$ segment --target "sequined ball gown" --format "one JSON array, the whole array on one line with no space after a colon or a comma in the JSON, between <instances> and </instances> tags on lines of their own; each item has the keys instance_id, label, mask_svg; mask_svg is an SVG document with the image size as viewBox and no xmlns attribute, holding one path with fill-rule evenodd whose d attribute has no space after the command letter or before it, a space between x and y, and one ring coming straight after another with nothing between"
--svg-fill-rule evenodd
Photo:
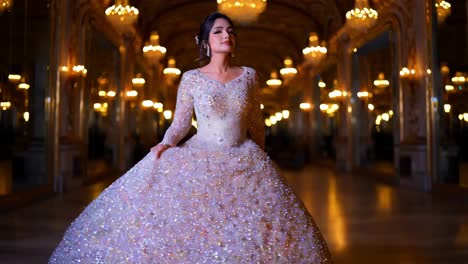
<instances>
[{"instance_id":1,"label":"sequined ball gown","mask_svg":"<svg viewBox=\"0 0 468 264\"><path fill-rule=\"evenodd\" d=\"M154 154L149 152L141 161L102 192L69 227L60 243L51 256L49 263L302 263L330 263L331 259L325 242L309 214L280 175L264 151L264 129L258 97L258 83L255 70L245 66L241 75L225 84L209 78L197 69L186 72L183 76L179 87L174 119L162 142L173 146L161 154L161 159L155 159ZM175 146L188 133L194 110L196 115L198 126L196 134L183 144Z\"/></svg>"}]
</instances>

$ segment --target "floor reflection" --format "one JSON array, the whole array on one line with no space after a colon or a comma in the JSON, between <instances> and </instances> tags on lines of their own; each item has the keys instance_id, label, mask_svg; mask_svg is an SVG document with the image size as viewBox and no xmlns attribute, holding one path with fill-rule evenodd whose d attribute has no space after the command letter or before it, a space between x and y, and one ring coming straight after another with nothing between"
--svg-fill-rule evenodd
<instances>
[{"instance_id":1,"label":"floor reflection","mask_svg":"<svg viewBox=\"0 0 468 264\"><path fill-rule=\"evenodd\" d=\"M468 194L436 193L430 194L384 184L376 180L370 175L337 173L327 168L311 166L299 171L286 171L282 172L313 216L328 244L336 263L377 263L381 264L392 263L465 263L468 258ZM49 199L37 202L30 206L14 210L0 215L0 263L45 263L48 257L61 238L65 229L92 199L115 179L109 178L104 181L67 193L63 196L57 195Z\"/></svg>"}]
</instances>

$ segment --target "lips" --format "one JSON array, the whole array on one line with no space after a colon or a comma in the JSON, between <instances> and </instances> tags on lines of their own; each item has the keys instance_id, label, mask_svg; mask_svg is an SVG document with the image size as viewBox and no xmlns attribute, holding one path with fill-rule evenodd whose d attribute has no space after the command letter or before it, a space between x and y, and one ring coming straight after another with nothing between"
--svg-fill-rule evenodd
<instances>
[{"instance_id":1,"label":"lips","mask_svg":"<svg viewBox=\"0 0 468 264\"><path fill-rule=\"evenodd\" d=\"M227 45L231 45L233 44L229 41L224 41L226 42L222 42L221 44Z\"/></svg>"}]
</instances>

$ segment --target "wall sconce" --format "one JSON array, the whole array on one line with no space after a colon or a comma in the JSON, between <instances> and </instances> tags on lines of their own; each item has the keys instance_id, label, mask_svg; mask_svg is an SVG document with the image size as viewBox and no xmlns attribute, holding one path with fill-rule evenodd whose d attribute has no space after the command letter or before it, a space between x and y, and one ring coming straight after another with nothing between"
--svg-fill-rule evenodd
<instances>
[{"instance_id":1,"label":"wall sconce","mask_svg":"<svg viewBox=\"0 0 468 264\"><path fill-rule=\"evenodd\" d=\"M163 113L165 119L168 120L172 118L172 111L170 110L165 110Z\"/></svg>"},{"instance_id":2,"label":"wall sconce","mask_svg":"<svg viewBox=\"0 0 468 264\"><path fill-rule=\"evenodd\" d=\"M320 106L319 106L321 111L326 113L331 116L333 116L335 112L339 109L339 105L337 104L320 104Z\"/></svg>"},{"instance_id":3,"label":"wall sconce","mask_svg":"<svg viewBox=\"0 0 468 264\"><path fill-rule=\"evenodd\" d=\"M403 67L400 71L400 77L403 79L414 80L415 78L416 71L415 70L411 68Z\"/></svg>"},{"instance_id":4,"label":"wall sconce","mask_svg":"<svg viewBox=\"0 0 468 264\"><path fill-rule=\"evenodd\" d=\"M448 91L453 91L454 90L454 86L452 85L445 85L445 90Z\"/></svg>"},{"instance_id":5,"label":"wall sconce","mask_svg":"<svg viewBox=\"0 0 468 264\"><path fill-rule=\"evenodd\" d=\"M65 73L69 73L71 77L81 77L79 76L85 77L87 74L87 69L82 65L73 65L70 72L70 68L67 66L62 66L60 67L60 71L65 74Z\"/></svg>"},{"instance_id":6,"label":"wall sconce","mask_svg":"<svg viewBox=\"0 0 468 264\"><path fill-rule=\"evenodd\" d=\"M11 106L11 102L7 101L3 101L1 102L0 103L0 107L3 109L1 110L6 110L10 108Z\"/></svg>"},{"instance_id":7,"label":"wall sconce","mask_svg":"<svg viewBox=\"0 0 468 264\"><path fill-rule=\"evenodd\" d=\"M101 97L108 97L112 98L116 96L116 92L114 91L107 91L107 92L103 90L101 90L98 92L98 96Z\"/></svg>"},{"instance_id":8,"label":"wall sconce","mask_svg":"<svg viewBox=\"0 0 468 264\"><path fill-rule=\"evenodd\" d=\"M19 74L9 74L8 77L9 81L15 83L19 82L21 80L22 76Z\"/></svg>"},{"instance_id":9,"label":"wall sconce","mask_svg":"<svg viewBox=\"0 0 468 264\"><path fill-rule=\"evenodd\" d=\"M318 86L321 88L325 88L326 86L326 84L321 78L318 83Z\"/></svg>"},{"instance_id":10,"label":"wall sconce","mask_svg":"<svg viewBox=\"0 0 468 264\"><path fill-rule=\"evenodd\" d=\"M27 83L25 78L23 77L22 76L20 84L18 86L19 89L28 90L30 87L31 86Z\"/></svg>"},{"instance_id":11,"label":"wall sconce","mask_svg":"<svg viewBox=\"0 0 468 264\"><path fill-rule=\"evenodd\" d=\"M311 104L309 103L300 103L299 108L304 111L307 111L311 109Z\"/></svg>"},{"instance_id":12,"label":"wall sconce","mask_svg":"<svg viewBox=\"0 0 468 264\"><path fill-rule=\"evenodd\" d=\"M140 88L144 86L146 81L145 80L142 76L142 74L141 73L137 73L135 77L132 79L132 83L135 88Z\"/></svg>"},{"instance_id":13,"label":"wall sconce","mask_svg":"<svg viewBox=\"0 0 468 264\"><path fill-rule=\"evenodd\" d=\"M450 113L451 109L451 105L449 104L444 104L444 110L446 113Z\"/></svg>"},{"instance_id":14,"label":"wall sconce","mask_svg":"<svg viewBox=\"0 0 468 264\"><path fill-rule=\"evenodd\" d=\"M158 109L156 110L160 113L163 112L164 108L163 110L163 104L159 102L154 102L153 107L153 108Z\"/></svg>"},{"instance_id":15,"label":"wall sconce","mask_svg":"<svg viewBox=\"0 0 468 264\"><path fill-rule=\"evenodd\" d=\"M134 98L138 96L138 92L135 90L131 90L126 92L126 96L129 98Z\"/></svg>"},{"instance_id":16,"label":"wall sconce","mask_svg":"<svg viewBox=\"0 0 468 264\"><path fill-rule=\"evenodd\" d=\"M145 100L142 102L142 106L146 108L149 108L154 106L154 104L152 100Z\"/></svg>"},{"instance_id":17,"label":"wall sconce","mask_svg":"<svg viewBox=\"0 0 468 264\"><path fill-rule=\"evenodd\" d=\"M341 91L337 89L333 90L333 91L329 93L329 98L334 99L334 98L339 99L347 96L349 94L345 91Z\"/></svg>"},{"instance_id":18,"label":"wall sconce","mask_svg":"<svg viewBox=\"0 0 468 264\"><path fill-rule=\"evenodd\" d=\"M456 72L455 76L451 78L451 80L454 84L459 86L463 85L466 81L466 79L464 75L460 72Z\"/></svg>"},{"instance_id":19,"label":"wall sconce","mask_svg":"<svg viewBox=\"0 0 468 264\"><path fill-rule=\"evenodd\" d=\"M372 94L366 91L360 91L362 92L358 92L357 95L359 98L367 98L372 97Z\"/></svg>"}]
</instances>

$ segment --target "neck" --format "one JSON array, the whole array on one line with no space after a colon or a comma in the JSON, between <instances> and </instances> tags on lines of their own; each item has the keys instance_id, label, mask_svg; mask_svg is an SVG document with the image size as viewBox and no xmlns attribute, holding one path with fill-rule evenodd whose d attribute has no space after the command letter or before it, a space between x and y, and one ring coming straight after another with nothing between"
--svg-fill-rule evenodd
<instances>
[{"instance_id":1,"label":"neck","mask_svg":"<svg viewBox=\"0 0 468 264\"><path fill-rule=\"evenodd\" d=\"M210 70L211 71L220 73L227 72L230 66L230 63L229 54L213 54L210 61L207 65L207 66Z\"/></svg>"}]
</instances>

